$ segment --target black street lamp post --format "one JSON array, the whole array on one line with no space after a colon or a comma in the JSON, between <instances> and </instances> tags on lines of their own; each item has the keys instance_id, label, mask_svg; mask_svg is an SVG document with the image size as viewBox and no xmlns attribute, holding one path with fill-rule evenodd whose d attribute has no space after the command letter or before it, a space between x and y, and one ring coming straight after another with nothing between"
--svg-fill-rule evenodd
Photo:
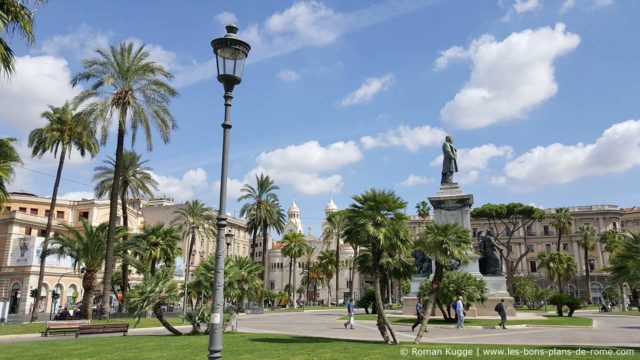
<instances>
[{"instance_id":1,"label":"black street lamp post","mask_svg":"<svg viewBox=\"0 0 640 360\"><path fill-rule=\"evenodd\" d=\"M208 359L222 359L222 327L224 312L224 265L226 238L227 217L226 211L229 135L231 127L230 112L232 98L232 92L235 86L240 83L245 61L251 48L249 44L242 40L237 35L238 28L234 25L226 25L227 34L223 37L215 39L210 43L216 58L218 81L224 85L224 102L225 110L224 121L221 125L223 129L223 141L221 175L219 204L217 220L217 237L215 259L215 273L213 289L213 299L210 324L209 351Z\"/></svg>"}]
</instances>

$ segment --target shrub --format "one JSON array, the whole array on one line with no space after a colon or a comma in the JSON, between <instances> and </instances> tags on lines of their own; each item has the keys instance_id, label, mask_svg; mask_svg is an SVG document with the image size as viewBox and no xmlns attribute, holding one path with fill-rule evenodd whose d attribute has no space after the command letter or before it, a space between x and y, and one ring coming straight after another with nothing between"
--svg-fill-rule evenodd
<instances>
[{"instance_id":1,"label":"shrub","mask_svg":"<svg viewBox=\"0 0 640 360\"><path fill-rule=\"evenodd\" d=\"M371 307L372 309L372 313L375 313L375 292L373 287L366 285L363 295L357 300L355 306L358 308L365 308L365 313L369 314L368 308Z\"/></svg>"},{"instance_id":2,"label":"shrub","mask_svg":"<svg viewBox=\"0 0 640 360\"><path fill-rule=\"evenodd\" d=\"M576 310L582 308L582 300L569 295L564 294L556 293L549 298L549 303L556 306L558 316L563 316L563 307L566 306L569 310L567 316L571 318L575 311Z\"/></svg>"}]
</instances>

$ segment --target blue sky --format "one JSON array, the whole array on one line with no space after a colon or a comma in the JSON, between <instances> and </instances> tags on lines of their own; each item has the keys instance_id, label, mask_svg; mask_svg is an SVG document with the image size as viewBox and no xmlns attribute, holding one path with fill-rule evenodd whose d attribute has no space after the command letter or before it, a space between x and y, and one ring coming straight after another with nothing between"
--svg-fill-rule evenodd
<instances>
[{"instance_id":1,"label":"blue sky","mask_svg":"<svg viewBox=\"0 0 640 360\"><path fill-rule=\"evenodd\" d=\"M633 15L640 13L640 3L632 1L582 0L423 1L413 0L353 1L195 1L176 5L176 1L51 2L36 12L37 43L26 49L18 37L10 40L18 58L16 76L0 80L0 135L18 137L25 162L10 189L50 195L56 163L49 158L31 159L25 145L29 131L44 124L39 115L48 104L60 105L80 90L71 88L67 80L81 69L81 61L97 48L127 40L146 44L151 56L174 72L180 95L170 106L180 126L166 146L155 136L153 152L144 154L161 186L158 194L180 201L198 197L217 208L223 110L222 87L216 80L210 40L224 34L224 24L233 20L240 28L240 35L253 46L241 85L236 88L232 118L229 196L237 197L241 185L262 171L271 175L281 187L279 194L285 211L294 197L302 212L302 220L318 234L324 206L332 195L339 207L349 206L351 196L369 187L394 189L409 203L407 213L414 213L414 204L438 191L441 146L445 133L454 135L461 171L455 178L467 192L474 193L476 204L516 201L546 207L608 203L627 207L640 203L636 182L640 174L640 119L637 108L640 78L637 66L640 26ZM73 156L64 171L61 192L66 198L90 197L93 168L114 152L114 136L94 160ZM228 212L238 211L240 204L230 198ZM144 152L144 141L137 141L135 150Z\"/></svg>"}]
</instances>

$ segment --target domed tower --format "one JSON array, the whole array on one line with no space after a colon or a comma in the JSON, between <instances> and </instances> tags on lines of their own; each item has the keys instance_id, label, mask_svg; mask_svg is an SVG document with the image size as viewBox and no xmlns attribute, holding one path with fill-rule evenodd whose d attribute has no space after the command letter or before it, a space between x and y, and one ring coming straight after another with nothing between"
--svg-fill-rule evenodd
<instances>
[{"instance_id":1,"label":"domed tower","mask_svg":"<svg viewBox=\"0 0 640 360\"><path fill-rule=\"evenodd\" d=\"M336 205L333 201L332 196L329 202L325 207L325 219L332 213L338 210L337 206Z\"/></svg>"},{"instance_id":2,"label":"domed tower","mask_svg":"<svg viewBox=\"0 0 640 360\"><path fill-rule=\"evenodd\" d=\"M287 223L284 228L284 234L288 233L295 232L302 234L304 234L304 228L302 223L300 219L300 211L296 203L294 199L288 211L288 219Z\"/></svg>"}]
</instances>

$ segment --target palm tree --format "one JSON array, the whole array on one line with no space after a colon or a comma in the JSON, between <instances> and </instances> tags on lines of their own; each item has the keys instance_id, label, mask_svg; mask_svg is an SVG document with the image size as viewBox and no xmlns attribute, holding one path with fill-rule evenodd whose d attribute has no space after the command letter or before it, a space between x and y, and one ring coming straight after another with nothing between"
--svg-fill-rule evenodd
<instances>
[{"instance_id":1,"label":"palm tree","mask_svg":"<svg viewBox=\"0 0 640 360\"><path fill-rule=\"evenodd\" d=\"M444 272L451 264L456 262L461 265L465 264L469 262L469 255L473 250L472 246L473 240L470 235L468 230L456 224L444 224L428 223L422 233L420 238L415 244L416 249L422 250L426 254L428 254L435 263L435 270L429 291L428 299L425 311L425 316L418 333L414 342L416 345L420 342L435 306L438 295L440 291L440 286L444 276Z\"/></svg>"},{"instance_id":2,"label":"palm tree","mask_svg":"<svg viewBox=\"0 0 640 360\"><path fill-rule=\"evenodd\" d=\"M590 302L592 298L591 283L590 275L589 256L589 251L595 250L596 246L595 235L596 237L596 230L593 226L589 225L584 225L577 229L577 234L581 237L578 241L578 245L584 250L584 262L588 293L588 298Z\"/></svg>"},{"instance_id":3,"label":"palm tree","mask_svg":"<svg viewBox=\"0 0 640 360\"><path fill-rule=\"evenodd\" d=\"M611 255L607 271L611 271L611 281L621 286L626 283L630 288L635 299L640 295L640 232L631 232L620 235Z\"/></svg>"},{"instance_id":4,"label":"palm tree","mask_svg":"<svg viewBox=\"0 0 640 360\"><path fill-rule=\"evenodd\" d=\"M48 252L55 250L59 255L66 255L71 257L74 270L84 269L82 284L84 292L81 309L81 318L86 319L92 319L92 309L94 294L97 283L97 273L102 270L104 262L104 254L106 247L107 224L104 223L94 227L88 222L83 219L82 224L82 231L64 224L64 226L68 235L58 234L50 240L53 246ZM106 298L103 298L104 302L108 302Z\"/></svg>"},{"instance_id":5,"label":"palm tree","mask_svg":"<svg viewBox=\"0 0 640 360\"><path fill-rule=\"evenodd\" d=\"M144 268L144 272L148 272L153 277L156 273L156 269L159 262L163 262L168 267L172 267L176 257L182 254L182 250L178 245L181 239L179 229L172 227L166 228L163 223L155 225L145 225L140 234L135 234L132 240L137 244L133 251L142 261Z\"/></svg>"},{"instance_id":6,"label":"palm tree","mask_svg":"<svg viewBox=\"0 0 640 360\"><path fill-rule=\"evenodd\" d=\"M307 243L303 234L295 232L291 232L284 235L283 240L282 255L290 258L289 267L289 293L288 293L290 300L292 297L292 293L295 287L296 281L296 273L298 272L297 259L303 257L307 248ZM298 305L293 301L294 309ZM292 281L292 275L293 277L293 284Z\"/></svg>"},{"instance_id":7,"label":"palm tree","mask_svg":"<svg viewBox=\"0 0 640 360\"><path fill-rule=\"evenodd\" d=\"M188 290L188 283L190 280L190 274L191 258L196 238L196 234L203 241L208 241L215 237L215 216L212 208L208 207L201 201L196 199L192 201L187 201L185 205L174 211L174 216L170 224L182 230L182 238L187 240L189 235L191 235L191 239L187 247L188 251L184 266L185 272L185 286ZM185 289L185 302L182 307L186 309L187 292Z\"/></svg>"},{"instance_id":8,"label":"palm tree","mask_svg":"<svg viewBox=\"0 0 640 360\"><path fill-rule=\"evenodd\" d=\"M552 220L550 224L553 226L558 234L557 247L556 251L559 252L560 248L562 235L567 235L571 232L572 218L570 212L568 208L557 208L551 218Z\"/></svg>"},{"instance_id":9,"label":"palm tree","mask_svg":"<svg viewBox=\"0 0 640 360\"><path fill-rule=\"evenodd\" d=\"M380 285L383 271L380 261L385 251L391 252L410 243L406 222L408 218L403 212L407 203L392 191L369 189L362 194L353 196L354 203L347 208L347 226L345 230L345 237L357 239L357 243L370 252L372 261L372 274L374 281L377 315L377 326L385 342L390 343L389 332L394 343L399 344L396 336L383 310Z\"/></svg>"},{"instance_id":10,"label":"palm tree","mask_svg":"<svg viewBox=\"0 0 640 360\"><path fill-rule=\"evenodd\" d=\"M178 286L173 277L174 269L166 266L161 268L153 275L145 274L143 282L135 286L129 294L128 309L137 320L135 325L137 326L141 318L151 311L166 329L175 335L183 335L182 332L175 328L164 318L162 306L172 304L180 300L180 295L178 290Z\"/></svg>"},{"instance_id":11,"label":"palm tree","mask_svg":"<svg viewBox=\"0 0 640 360\"><path fill-rule=\"evenodd\" d=\"M301 284L306 286L305 300L309 303L309 288L310 284L304 282L305 277L308 278L308 274L314 261L314 255L317 248L313 246L309 245L305 248L304 258L305 262L303 274L301 280Z\"/></svg>"},{"instance_id":12,"label":"palm tree","mask_svg":"<svg viewBox=\"0 0 640 360\"><path fill-rule=\"evenodd\" d=\"M335 261L335 272L336 306L339 302L339 295L340 261L340 244L343 237L344 230L347 224L346 221L346 214L344 210L339 210L329 214L326 221L323 235L325 242L329 242L335 241L336 246L335 251L336 258Z\"/></svg>"},{"instance_id":13,"label":"palm tree","mask_svg":"<svg viewBox=\"0 0 640 360\"><path fill-rule=\"evenodd\" d=\"M130 150L124 150L120 181L120 196L123 225L124 229L128 231L128 210L127 206L129 197L135 199L144 196L153 197L153 190L157 191L158 183L151 175L151 168L144 165L148 160L141 161L141 156L134 151ZM101 198L110 193L112 189L115 170L115 160L110 157L103 161L104 165L96 167L94 171L93 181L96 182L95 191L96 197ZM127 250L123 250L126 252L122 256L122 297L126 300L129 287L129 275ZM122 240L126 241L126 237Z\"/></svg>"},{"instance_id":14,"label":"palm tree","mask_svg":"<svg viewBox=\"0 0 640 360\"><path fill-rule=\"evenodd\" d=\"M17 140L14 138L9 137L5 138L0 138L0 212L4 211L4 204L10 196L8 191L7 186L13 179L15 173L14 166L22 164L20 157L13 144Z\"/></svg>"},{"instance_id":15,"label":"palm tree","mask_svg":"<svg viewBox=\"0 0 640 360\"><path fill-rule=\"evenodd\" d=\"M246 183L241 190L242 194L237 201L249 201L241 207L240 216L246 218L249 229L252 233L252 241L251 258L255 259L257 232L261 229L263 245L262 250L263 265L266 270L266 263L267 239L270 227L273 227L279 234L283 229L285 220L283 211L280 207L278 197L275 192L279 187L271 179L268 175L260 174L256 176L256 188ZM263 281L265 279L263 273Z\"/></svg>"},{"instance_id":16,"label":"palm tree","mask_svg":"<svg viewBox=\"0 0 640 360\"><path fill-rule=\"evenodd\" d=\"M323 249L320 253L318 257L318 268L321 272L322 276L325 280L325 284L323 284L327 286L328 293L327 306L330 306L331 304L330 298L332 293L331 288L331 280L335 274L335 260L336 256L335 254L335 250L331 249Z\"/></svg>"},{"instance_id":17,"label":"palm tree","mask_svg":"<svg viewBox=\"0 0 640 360\"><path fill-rule=\"evenodd\" d=\"M43 249L47 249L47 245L51 232L53 219L65 157L70 157L74 147L83 158L88 153L93 157L99 152L99 146L91 123L82 112L76 112L76 107L66 101L62 107L49 106L49 110L42 113L42 117L48 120L48 124L31 132L28 139L28 144L32 149L32 156L41 158L46 153L50 152L56 157L59 151L59 160L45 231L45 239L43 243ZM38 280L38 290L42 287L45 268L45 250L40 259L40 266ZM33 309L37 309L40 299L36 297ZM37 320L37 312L33 312L31 321Z\"/></svg>"},{"instance_id":18,"label":"palm tree","mask_svg":"<svg viewBox=\"0 0 640 360\"><path fill-rule=\"evenodd\" d=\"M424 201L421 201L416 204L416 208L418 216L420 219L425 220L429 217L429 213L431 209L431 207L428 202L423 200Z\"/></svg>"},{"instance_id":19,"label":"palm tree","mask_svg":"<svg viewBox=\"0 0 640 360\"><path fill-rule=\"evenodd\" d=\"M101 143L106 143L113 118L117 118L117 137L114 168L114 179L120 179L123 160L125 130L130 127L132 142L134 144L139 127L143 129L146 138L147 150L152 151L152 127L156 128L165 144L169 141L170 131L178 126L168 107L169 102L179 93L167 83L173 79L172 74L161 65L149 60L149 52L145 50L144 45L136 46L131 42L97 50L97 57L83 60L84 69L72 79L73 86L86 81L93 81L92 85L73 101L78 104L88 102L84 111L101 129ZM118 197L120 193L120 181L113 181L110 198L109 230L108 235L104 281L110 283L114 266L113 248L115 243ZM102 304L102 318L109 318L108 304ZM111 296L108 288L104 296Z\"/></svg>"},{"instance_id":20,"label":"palm tree","mask_svg":"<svg viewBox=\"0 0 640 360\"><path fill-rule=\"evenodd\" d=\"M540 262L539 267L547 270L549 280L553 282L557 281L558 283L559 292L563 293L562 281L567 281L571 279L571 277L575 275L577 271L577 265L575 260L572 256L557 252L543 252L538 255L538 259Z\"/></svg>"},{"instance_id":21,"label":"palm tree","mask_svg":"<svg viewBox=\"0 0 640 360\"><path fill-rule=\"evenodd\" d=\"M236 295L234 298L237 304L242 305L242 308L246 308L246 304L248 300L254 300L259 298L262 293L263 287L262 280L259 279L259 275L263 270L261 265L256 263L248 257L240 256L234 256L230 258L230 267L232 268L229 272L229 276L226 275L225 286L235 289L228 292ZM227 268L225 268L225 276L227 272Z\"/></svg>"},{"instance_id":22,"label":"palm tree","mask_svg":"<svg viewBox=\"0 0 640 360\"><path fill-rule=\"evenodd\" d=\"M33 29L34 13L25 5L25 1L17 0L4 0L0 2L0 74L4 72L9 75L14 72L14 54L12 50L9 46L4 34L12 35L16 33L20 34L26 41L27 45L31 45L35 41L35 37ZM31 0L36 6L46 2L46 0Z\"/></svg>"}]
</instances>

